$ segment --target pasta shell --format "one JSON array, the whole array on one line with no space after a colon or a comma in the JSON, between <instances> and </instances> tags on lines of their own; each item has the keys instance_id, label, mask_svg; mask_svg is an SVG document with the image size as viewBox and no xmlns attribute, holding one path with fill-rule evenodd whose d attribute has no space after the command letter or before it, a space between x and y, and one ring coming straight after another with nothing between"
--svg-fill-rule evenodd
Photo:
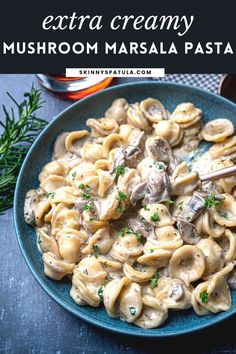
<instances>
[{"instance_id":1,"label":"pasta shell","mask_svg":"<svg viewBox=\"0 0 236 354\"><path fill-rule=\"evenodd\" d=\"M112 245L114 240L112 236L110 235L111 231L109 227L104 227L98 229L89 240L88 244L82 251L83 254L96 254L96 249L98 249L100 254L104 254L108 253Z\"/></svg>"},{"instance_id":2,"label":"pasta shell","mask_svg":"<svg viewBox=\"0 0 236 354\"><path fill-rule=\"evenodd\" d=\"M172 193L175 195L187 195L192 193L198 186L199 182L197 173L188 171L188 166L186 162L182 162L179 166L177 166L173 173L171 180L172 189Z\"/></svg>"},{"instance_id":3,"label":"pasta shell","mask_svg":"<svg viewBox=\"0 0 236 354\"><path fill-rule=\"evenodd\" d=\"M202 275L203 279L208 276L217 272L222 269L223 269L225 260L224 253L222 249L217 243L210 239L203 239L198 242L197 247L201 249L205 257L205 269L203 274Z\"/></svg>"},{"instance_id":4,"label":"pasta shell","mask_svg":"<svg viewBox=\"0 0 236 354\"><path fill-rule=\"evenodd\" d=\"M84 258L83 258L75 268L74 270L74 274L78 273L81 280L85 282L94 282L103 283L107 276L107 273L104 268L99 259L93 256L88 256Z\"/></svg>"},{"instance_id":5,"label":"pasta shell","mask_svg":"<svg viewBox=\"0 0 236 354\"><path fill-rule=\"evenodd\" d=\"M75 131L70 133L66 136L65 143L65 147L68 152L74 153L80 155L80 151L84 143L85 143L86 137L88 137L89 132L86 130L83 130L79 131Z\"/></svg>"},{"instance_id":6,"label":"pasta shell","mask_svg":"<svg viewBox=\"0 0 236 354\"><path fill-rule=\"evenodd\" d=\"M169 263L169 269L171 277L180 279L184 281L188 285L192 282L200 279L205 269L205 258L203 253L201 249L196 246L184 245L175 251L172 256Z\"/></svg>"},{"instance_id":7,"label":"pasta shell","mask_svg":"<svg viewBox=\"0 0 236 354\"><path fill-rule=\"evenodd\" d=\"M146 207L141 209L140 212L140 216L146 220L149 223L154 226L159 228L160 227L173 225L175 222L174 218L171 215L167 207L163 204L147 204Z\"/></svg>"},{"instance_id":8,"label":"pasta shell","mask_svg":"<svg viewBox=\"0 0 236 354\"><path fill-rule=\"evenodd\" d=\"M141 130L148 131L149 131L150 127L148 121L142 112L138 103L135 104L131 105L130 105L127 111L127 120L128 124L137 128Z\"/></svg>"},{"instance_id":9,"label":"pasta shell","mask_svg":"<svg viewBox=\"0 0 236 354\"><path fill-rule=\"evenodd\" d=\"M155 297L168 309L186 309L190 307L191 307L192 303L191 302L192 294L184 282L178 279L174 279L168 278L167 282L166 279L163 285L162 284L161 279L159 279L158 284L158 286L155 291Z\"/></svg>"},{"instance_id":10,"label":"pasta shell","mask_svg":"<svg viewBox=\"0 0 236 354\"><path fill-rule=\"evenodd\" d=\"M162 268L167 266L173 252L171 250L159 249L153 250L155 249L150 249L150 251L146 253L138 258L137 257L137 262L144 265L157 268Z\"/></svg>"},{"instance_id":11,"label":"pasta shell","mask_svg":"<svg viewBox=\"0 0 236 354\"><path fill-rule=\"evenodd\" d=\"M126 234L122 237L120 236L115 240L109 253L111 257L118 261L123 262L133 263L134 259L142 253L143 247L142 242L137 239L137 235L136 234L128 233L130 234Z\"/></svg>"},{"instance_id":12,"label":"pasta shell","mask_svg":"<svg viewBox=\"0 0 236 354\"><path fill-rule=\"evenodd\" d=\"M81 241L79 237L75 235L71 234L67 234L66 231L64 234L61 232L58 242L59 250L61 255L67 262L72 263L78 263L81 257L80 251L81 245Z\"/></svg>"},{"instance_id":13,"label":"pasta shell","mask_svg":"<svg viewBox=\"0 0 236 354\"><path fill-rule=\"evenodd\" d=\"M215 120L209 122L205 125L201 131L201 134L206 141L210 141L218 143L223 141L228 137L234 134L234 126L230 120L226 119L213 119Z\"/></svg>"},{"instance_id":14,"label":"pasta shell","mask_svg":"<svg viewBox=\"0 0 236 354\"><path fill-rule=\"evenodd\" d=\"M87 126L91 128L92 132L93 133L91 133L93 137L98 137L102 136L103 137L113 133L117 133L119 129L119 126L116 120L111 118L103 118L99 119L88 119L86 123Z\"/></svg>"},{"instance_id":15,"label":"pasta shell","mask_svg":"<svg viewBox=\"0 0 236 354\"><path fill-rule=\"evenodd\" d=\"M234 198L230 195L228 194L222 194L223 199L224 198L220 204L211 208L211 212L214 219L217 223L223 226L230 227L236 226L236 202Z\"/></svg>"},{"instance_id":16,"label":"pasta shell","mask_svg":"<svg viewBox=\"0 0 236 354\"><path fill-rule=\"evenodd\" d=\"M140 315L142 309L141 286L135 283L131 283L125 287L123 287L119 295L119 313L121 316L121 318L130 323L134 322L136 318Z\"/></svg>"},{"instance_id":17,"label":"pasta shell","mask_svg":"<svg viewBox=\"0 0 236 354\"><path fill-rule=\"evenodd\" d=\"M64 177L68 174L69 170L69 166L64 162L60 161L52 161L50 162L44 166L40 174L39 175L39 181L42 182L51 175L55 175Z\"/></svg>"},{"instance_id":18,"label":"pasta shell","mask_svg":"<svg viewBox=\"0 0 236 354\"><path fill-rule=\"evenodd\" d=\"M217 242L223 251L226 264L234 260L236 256L236 234L232 232L228 229L225 229L225 231L223 235L220 238L216 239Z\"/></svg>"},{"instance_id":19,"label":"pasta shell","mask_svg":"<svg viewBox=\"0 0 236 354\"><path fill-rule=\"evenodd\" d=\"M165 108L162 103L158 100L153 98L148 98L140 102L140 109L147 119L154 123L158 122L163 119L167 119L168 118L168 114Z\"/></svg>"},{"instance_id":20,"label":"pasta shell","mask_svg":"<svg viewBox=\"0 0 236 354\"><path fill-rule=\"evenodd\" d=\"M106 286L103 293L104 301L104 305L107 312L109 316L113 318L118 317L118 298L123 287L124 287L128 286L131 282L131 280L126 277L121 278L123 279L115 279L109 282Z\"/></svg>"},{"instance_id":21,"label":"pasta shell","mask_svg":"<svg viewBox=\"0 0 236 354\"><path fill-rule=\"evenodd\" d=\"M122 98L118 98L113 101L112 104L105 113L105 117L112 118L116 120L119 124L122 124L126 122L127 120L127 110L129 106L129 105L126 99Z\"/></svg>"},{"instance_id":22,"label":"pasta shell","mask_svg":"<svg viewBox=\"0 0 236 354\"><path fill-rule=\"evenodd\" d=\"M154 125L155 133L155 134L167 140L171 147L173 147L179 144L183 138L184 133L183 132L183 131L178 124L172 121L168 120L163 120Z\"/></svg>"},{"instance_id":23,"label":"pasta shell","mask_svg":"<svg viewBox=\"0 0 236 354\"><path fill-rule=\"evenodd\" d=\"M44 273L49 277L52 279L57 280L61 280L64 276L68 274L72 274L75 264L73 263L68 263L65 261L57 257L54 253L50 252L45 252L42 257L44 262Z\"/></svg>"},{"instance_id":24,"label":"pasta shell","mask_svg":"<svg viewBox=\"0 0 236 354\"><path fill-rule=\"evenodd\" d=\"M151 279L155 270L155 268L142 266L137 263L136 265L132 266L130 264L126 263L124 263L123 269L126 277L127 277L133 282L142 283L147 281Z\"/></svg>"},{"instance_id":25,"label":"pasta shell","mask_svg":"<svg viewBox=\"0 0 236 354\"><path fill-rule=\"evenodd\" d=\"M224 277L220 275L216 275L208 281L199 284L196 288L194 292L194 296L195 296L198 303L206 309L213 313L217 313L221 311L227 311L231 306L231 297L228 285ZM207 301L203 301L200 294L207 293Z\"/></svg>"},{"instance_id":26,"label":"pasta shell","mask_svg":"<svg viewBox=\"0 0 236 354\"><path fill-rule=\"evenodd\" d=\"M183 128L187 128L197 123L201 118L202 114L201 110L197 108L191 103L182 103L177 106L174 111L171 115L170 119L176 123L181 124L179 125Z\"/></svg>"},{"instance_id":27,"label":"pasta shell","mask_svg":"<svg viewBox=\"0 0 236 354\"><path fill-rule=\"evenodd\" d=\"M223 142L215 143L209 150L210 153L213 158L217 158L223 156L229 155L236 151L236 136L231 136L233 137L226 138Z\"/></svg>"},{"instance_id":28,"label":"pasta shell","mask_svg":"<svg viewBox=\"0 0 236 354\"><path fill-rule=\"evenodd\" d=\"M40 252L44 253L47 252L51 252L57 256L59 258L61 257L59 252L57 243L55 239L46 232L47 231L45 227L40 228L36 229L37 236L38 236L37 240L37 244L40 251Z\"/></svg>"},{"instance_id":29,"label":"pasta shell","mask_svg":"<svg viewBox=\"0 0 236 354\"><path fill-rule=\"evenodd\" d=\"M142 298L143 303L143 307L142 311L140 315L134 322L136 325L142 328L147 329L155 328L160 326L164 323L168 316L168 312L167 310L159 300L152 296L148 295L143 295Z\"/></svg>"}]
</instances>

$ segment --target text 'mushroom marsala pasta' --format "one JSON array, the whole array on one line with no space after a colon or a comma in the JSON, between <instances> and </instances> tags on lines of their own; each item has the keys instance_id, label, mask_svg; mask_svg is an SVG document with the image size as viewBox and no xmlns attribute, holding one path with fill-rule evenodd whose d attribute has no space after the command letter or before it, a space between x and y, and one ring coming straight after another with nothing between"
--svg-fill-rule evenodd
<instances>
[{"instance_id":1,"label":"text 'mushroom marsala pasta'","mask_svg":"<svg viewBox=\"0 0 236 354\"><path fill-rule=\"evenodd\" d=\"M236 237L234 230L236 223L236 175L200 184L198 174L212 171L232 165L235 161L236 143L233 124L226 118L215 119L204 125L202 121L202 110L191 103L180 103L171 114L158 99L150 98L130 105L124 97L115 100L102 119L89 118L86 125L91 129L61 133L54 144L52 160L44 166L39 176L39 188L26 193L24 214L26 223L36 228L38 249L42 254L45 275L57 281L68 275L72 282L70 295L77 304L98 307L102 302L110 317L124 320L146 329L158 327L167 319L169 311L193 308L198 315L228 310L231 306L231 297L229 288L236 289L236 274L234 269L236 254ZM213 143L208 152L190 164L185 161L186 156L196 154L199 143L203 139Z\"/></svg>"}]
</instances>

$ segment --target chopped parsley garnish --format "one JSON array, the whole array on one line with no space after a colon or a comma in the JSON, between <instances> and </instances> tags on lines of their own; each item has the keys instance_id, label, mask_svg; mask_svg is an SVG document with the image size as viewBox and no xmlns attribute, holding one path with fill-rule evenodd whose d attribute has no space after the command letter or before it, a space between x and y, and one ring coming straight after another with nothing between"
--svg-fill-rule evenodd
<instances>
[{"instance_id":1,"label":"chopped parsley garnish","mask_svg":"<svg viewBox=\"0 0 236 354\"><path fill-rule=\"evenodd\" d=\"M220 211L222 210L217 210L217 212L219 215L220 216L225 219L229 219L228 214L225 212Z\"/></svg>"},{"instance_id":2,"label":"chopped parsley garnish","mask_svg":"<svg viewBox=\"0 0 236 354\"><path fill-rule=\"evenodd\" d=\"M127 234L135 234L137 238L138 241L143 242L145 238L144 238L142 234L134 232L131 228L127 227L123 227L123 229L122 227L119 233L119 236L124 237L126 233Z\"/></svg>"},{"instance_id":3,"label":"chopped parsley garnish","mask_svg":"<svg viewBox=\"0 0 236 354\"><path fill-rule=\"evenodd\" d=\"M81 189L83 189L85 185L82 183L81 183L77 186Z\"/></svg>"},{"instance_id":4,"label":"chopped parsley garnish","mask_svg":"<svg viewBox=\"0 0 236 354\"><path fill-rule=\"evenodd\" d=\"M177 207L181 210L183 210L183 203L185 202L182 201L178 203Z\"/></svg>"},{"instance_id":5,"label":"chopped parsley garnish","mask_svg":"<svg viewBox=\"0 0 236 354\"><path fill-rule=\"evenodd\" d=\"M139 233L135 233L136 235L137 240L141 242L144 242L145 241L145 237L143 235Z\"/></svg>"},{"instance_id":6,"label":"chopped parsley garnish","mask_svg":"<svg viewBox=\"0 0 236 354\"><path fill-rule=\"evenodd\" d=\"M94 221L94 217L89 217L89 221L91 222Z\"/></svg>"},{"instance_id":7,"label":"chopped parsley garnish","mask_svg":"<svg viewBox=\"0 0 236 354\"><path fill-rule=\"evenodd\" d=\"M158 169L160 170L164 170L165 169L165 165L164 164L157 161L154 161L153 165Z\"/></svg>"},{"instance_id":8,"label":"chopped parsley garnish","mask_svg":"<svg viewBox=\"0 0 236 354\"><path fill-rule=\"evenodd\" d=\"M155 213L151 215L150 219L152 220L150 221L156 222L160 221L160 218L157 212L155 212Z\"/></svg>"},{"instance_id":9,"label":"chopped parsley garnish","mask_svg":"<svg viewBox=\"0 0 236 354\"><path fill-rule=\"evenodd\" d=\"M103 294L104 288L102 285L100 288L99 286L97 293L100 299L103 300Z\"/></svg>"},{"instance_id":10,"label":"chopped parsley garnish","mask_svg":"<svg viewBox=\"0 0 236 354\"><path fill-rule=\"evenodd\" d=\"M133 230L127 227L124 227L120 230L119 235L119 236L124 237L125 234L130 234L134 233Z\"/></svg>"},{"instance_id":11,"label":"chopped parsley garnish","mask_svg":"<svg viewBox=\"0 0 236 354\"><path fill-rule=\"evenodd\" d=\"M143 207L145 211L149 210L151 210L147 208L147 205L144 205Z\"/></svg>"},{"instance_id":12,"label":"chopped parsley garnish","mask_svg":"<svg viewBox=\"0 0 236 354\"><path fill-rule=\"evenodd\" d=\"M50 193L46 193L46 197L48 198L52 198L52 200L55 196L55 192L48 192Z\"/></svg>"},{"instance_id":13,"label":"chopped parsley garnish","mask_svg":"<svg viewBox=\"0 0 236 354\"><path fill-rule=\"evenodd\" d=\"M122 163L122 165L119 165L116 169L116 175L119 176L123 176L125 172L125 167Z\"/></svg>"},{"instance_id":14,"label":"chopped parsley garnish","mask_svg":"<svg viewBox=\"0 0 236 354\"><path fill-rule=\"evenodd\" d=\"M91 195L87 194L88 193L84 193L83 192L82 197L87 200L91 199Z\"/></svg>"},{"instance_id":15,"label":"chopped parsley garnish","mask_svg":"<svg viewBox=\"0 0 236 354\"><path fill-rule=\"evenodd\" d=\"M124 193L123 192L118 190L118 194L116 198L119 202L119 204L117 208L116 207L116 211L122 212L125 211L127 207L122 205L122 202L128 198L128 196Z\"/></svg>"},{"instance_id":16,"label":"chopped parsley garnish","mask_svg":"<svg viewBox=\"0 0 236 354\"><path fill-rule=\"evenodd\" d=\"M73 181L76 177L77 172L73 172L72 175L72 176Z\"/></svg>"},{"instance_id":17,"label":"chopped parsley garnish","mask_svg":"<svg viewBox=\"0 0 236 354\"><path fill-rule=\"evenodd\" d=\"M150 288L152 289L156 287L157 285L158 280L159 276L159 275L158 271L155 271L150 281Z\"/></svg>"},{"instance_id":18,"label":"chopped parsley garnish","mask_svg":"<svg viewBox=\"0 0 236 354\"><path fill-rule=\"evenodd\" d=\"M189 217L188 215L185 219L187 220L185 221L190 221L191 219L190 215Z\"/></svg>"},{"instance_id":19,"label":"chopped parsley garnish","mask_svg":"<svg viewBox=\"0 0 236 354\"><path fill-rule=\"evenodd\" d=\"M92 211L93 210L93 206L90 204L86 204L85 206L84 204L83 210L86 211L87 210Z\"/></svg>"},{"instance_id":20,"label":"chopped parsley garnish","mask_svg":"<svg viewBox=\"0 0 236 354\"><path fill-rule=\"evenodd\" d=\"M203 303L207 304L208 302L208 295L207 291L204 291L200 293L200 297L202 302Z\"/></svg>"},{"instance_id":21,"label":"chopped parsley garnish","mask_svg":"<svg viewBox=\"0 0 236 354\"><path fill-rule=\"evenodd\" d=\"M168 205L172 205L175 204L175 201L174 201L170 199L169 199L166 201Z\"/></svg>"},{"instance_id":22,"label":"chopped parsley garnish","mask_svg":"<svg viewBox=\"0 0 236 354\"><path fill-rule=\"evenodd\" d=\"M120 203L127 199L128 197L126 194L121 191L118 191L118 194L116 199L120 202L118 203Z\"/></svg>"},{"instance_id":23,"label":"chopped parsley garnish","mask_svg":"<svg viewBox=\"0 0 236 354\"><path fill-rule=\"evenodd\" d=\"M204 203L205 208L211 208L211 207L220 205L222 202L222 200L217 200L215 195L213 194L211 194L205 198L205 205Z\"/></svg>"},{"instance_id":24,"label":"chopped parsley garnish","mask_svg":"<svg viewBox=\"0 0 236 354\"><path fill-rule=\"evenodd\" d=\"M40 244L42 243L42 241L39 237L37 242L39 243L37 244Z\"/></svg>"},{"instance_id":25,"label":"chopped parsley garnish","mask_svg":"<svg viewBox=\"0 0 236 354\"><path fill-rule=\"evenodd\" d=\"M129 311L132 316L136 315L136 311L137 311L135 307L133 306L129 306Z\"/></svg>"},{"instance_id":26,"label":"chopped parsley garnish","mask_svg":"<svg viewBox=\"0 0 236 354\"><path fill-rule=\"evenodd\" d=\"M100 249L98 245L94 244L92 247L95 253L95 256L97 259L98 255L99 253L100 255Z\"/></svg>"},{"instance_id":27,"label":"chopped parsley garnish","mask_svg":"<svg viewBox=\"0 0 236 354\"><path fill-rule=\"evenodd\" d=\"M154 249L150 249L150 253L153 253L154 251Z\"/></svg>"}]
</instances>

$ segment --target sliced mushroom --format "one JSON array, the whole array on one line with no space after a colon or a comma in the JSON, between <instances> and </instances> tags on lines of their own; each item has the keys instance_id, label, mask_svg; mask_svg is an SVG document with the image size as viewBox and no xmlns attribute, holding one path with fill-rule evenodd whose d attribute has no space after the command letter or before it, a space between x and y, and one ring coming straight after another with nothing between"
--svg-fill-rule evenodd
<instances>
[{"instance_id":1,"label":"sliced mushroom","mask_svg":"<svg viewBox=\"0 0 236 354\"><path fill-rule=\"evenodd\" d=\"M154 238L155 236L155 231L153 225L152 225L145 221L145 219L135 218L132 218L128 219L128 227L132 229L136 234L140 234L146 238L151 236L152 234Z\"/></svg>"},{"instance_id":2,"label":"sliced mushroom","mask_svg":"<svg viewBox=\"0 0 236 354\"><path fill-rule=\"evenodd\" d=\"M182 161L181 157L173 155L172 155L170 159L169 165L168 167L168 171L170 175L172 175L177 166L181 164L182 162Z\"/></svg>"},{"instance_id":3,"label":"sliced mushroom","mask_svg":"<svg viewBox=\"0 0 236 354\"><path fill-rule=\"evenodd\" d=\"M130 202L132 205L136 205L137 201L141 200L145 197L147 190L146 192L147 186L147 181L143 181L134 187L130 196Z\"/></svg>"},{"instance_id":4,"label":"sliced mushroom","mask_svg":"<svg viewBox=\"0 0 236 354\"><path fill-rule=\"evenodd\" d=\"M156 136L157 137L151 137L147 139L146 144L145 144L148 156L158 161L165 162L163 163L169 164L170 161L172 156L172 152L171 148L169 144L164 138Z\"/></svg>"},{"instance_id":5,"label":"sliced mushroom","mask_svg":"<svg viewBox=\"0 0 236 354\"><path fill-rule=\"evenodd\" d=\"M152 170L149 175L147 179L147 190L145 190L146 196L144 201L150 204L151 204L159 202L162 202L170 199L171 185L169 177L166 172L161 172L157 170Z\"/></svg>"},{"instance_id":6,"label":"sliced mushroom","mask_svg":"<svg viewBox=\"0 0 236 354\"><path fill-rule=\"evenodd\" d=\"M204 210L205 204L205 199L203 196L203 195L198 192L194 192L193 195L187 204L184 206L179 215L179 219L186 221L191 222L197 218L200 213Z\"/></svg>"},{"instance_id":7,"label":"sliced mushroom","mask_svg":"<svg viewBox=\"0 0 236 354\"><path fill-rule=\"evenodd\" d=\"M26 193L24 207L24 218L26 223L32 226L36 225L35 224L35 205L39 200L39 196L36 190L32 189L33 190L30 190Z\"/></svg>"},{"instance_id":8,"label":"sliced mushroom","mask_svg":"<svg viewBox=\"0 0 236 354\"><path fill-rule=\"evenodd\" d=\"M229 285L230 289L235 290L236 290L236 268L234 268L229 274L228 279L227 277L227 281Z\"/></svg>"},{"instance_id":9,"label":"sliced mushroom","mask_svg":"<svg viewBox=\"0 0 236 354\"><path fill-rule=\"evenodd\" d=\"M180 233L183 240L188 244L193 245L197 243L201 239L199 235L197 233L195 225L189 222L183 220L179 220L178 222L177 220L177 227Z\"/></svg>"}]
</instances>

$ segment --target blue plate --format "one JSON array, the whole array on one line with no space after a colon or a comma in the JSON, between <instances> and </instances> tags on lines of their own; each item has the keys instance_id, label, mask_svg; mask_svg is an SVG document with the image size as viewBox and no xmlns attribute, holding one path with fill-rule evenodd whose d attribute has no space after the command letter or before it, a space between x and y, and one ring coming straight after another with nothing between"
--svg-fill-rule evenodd
<instances>
[{"instance_id":1,"label":"blue plate","mask_svg":"<svg viewBox=\"0 0 236 354\"><path fill-rule=\"evenodd\" d=\"M108 317L104 308L82 307L75 304L69 294L71 285L69 280L64 280L60 282L56 282L46 277L43 272L43 262L37 248L35 231L24 223L23 210L25 193L30 189L38 187L38 175L45 164L50 161L54 142L58 134L64 131L84 129L86 119L93 117L103 117L105 111L111 104L114 99L124 96L129 102L133 103L148 97L154 97L158 99L171 111L181 102L192 102L204 112L203 120L206 122L212 119L225 117L229 119L236 125L236 105L225 99L205 91L187 86L170 83L141 82L112 87L77 102L57 116L40 135L29 151L20 172L15 192L14 209L14 215L17 238L24 257L35 278L47 293L56 301L67 310L86 321L98 326L112 331L136 336L159 337L173 336L195 331L212 325L236 313L236 292L232 293L233 304L229 311L200 317L196 315L192 309L183 311L170 311L168 319L161 328L145 330L117 319L112 319Z\"/></svg>"}]
</instances>

